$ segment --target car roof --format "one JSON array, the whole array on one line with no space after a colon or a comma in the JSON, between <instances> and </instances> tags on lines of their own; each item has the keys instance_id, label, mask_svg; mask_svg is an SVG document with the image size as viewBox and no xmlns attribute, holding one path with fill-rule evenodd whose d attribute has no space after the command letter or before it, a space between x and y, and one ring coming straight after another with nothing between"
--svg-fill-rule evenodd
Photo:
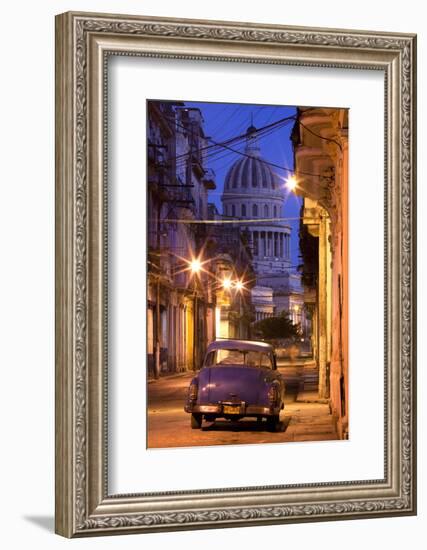
<instances>
[{"instance_id":1,"label":"car roof","mask_svg":"<svg viewBox=\"0 0 427 550\"><path fill-rule=\"evenodd\" d=\"M268 352L273 350L273 347L269 344L265 342L259 341L244 340L232 339L220 339L212 342L208 345L207 352L219 349L235 349L255 351L261 351Z\"/></svg>"}]
</instances>

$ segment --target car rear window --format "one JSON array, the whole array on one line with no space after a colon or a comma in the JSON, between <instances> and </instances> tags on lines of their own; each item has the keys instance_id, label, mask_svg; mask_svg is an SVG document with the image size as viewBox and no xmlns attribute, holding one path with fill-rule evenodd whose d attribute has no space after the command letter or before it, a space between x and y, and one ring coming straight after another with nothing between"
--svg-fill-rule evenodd
<instances>
[{"instance_id":1,"label":"car rear window","mask_svg":"<svg viewBox=\"0 0 427 550\"><path fill-rule=\"evenodd\" d=\"M256 367L263 367L272 368L271 355L267 353L249 350L229 349L218 349L208 354L205 363L206 366L244 365Z\"/></svg>"}]
</instances>

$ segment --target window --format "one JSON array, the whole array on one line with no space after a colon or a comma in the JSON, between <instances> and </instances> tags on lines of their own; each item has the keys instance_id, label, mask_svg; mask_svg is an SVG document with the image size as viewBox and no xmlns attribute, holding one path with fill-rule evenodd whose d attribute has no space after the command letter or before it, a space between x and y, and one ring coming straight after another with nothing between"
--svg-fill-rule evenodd
<instances>
[{"instance_id":1,"label":"window","mask_svg":"<svg viewBox=\"0 0 427 550\"><path fill-rule=\"evenodd\" d=\"M205 362L205 366L212 366L217 365L221 366L232 365L242 365L256 367L272 368L273 367L270 353L267 353L249 350L229 349L219 349L214 352L209 353ZM211 357L211 353L215 355L215 357Z\"/></svg>"},{"instance_id":2,"label":"window","mask_svg":"<svg viewBox=\"0 0 427 550\"><path fill-rule=\"evenodd\" d=\"M234 217L235 217L236 213L235 205L233 204L231 207L231 216Z\"/></svg>"},{"instance_id":3,"label":"window","mask_svg":"<svg viewBox=\"0 0 427 550\"><path fill-rule=\"evenodd\" d=\"M268 205L264 205L264 217L267 218L268 218L269 215L268 210Z\"/></svg>"},{"instance_id":4,"label":"window","mask_svg":"<svg viewBox=\"0 0 427 550\"><path fill-rule=\"evenodd\" d=\"M205 359L204 367L205 366L210 366L214 364L215 354L215 352L211 352L209 353L208 353Z\"/></svg>"},{"instance_id":5,"label":"window","mask_svg":"<svg viewBox=\"0 0 427 550\"><path fill-rule=\"evenodd\" d=\"M263 367L272 368L272 366L271 355L266 353L260 353L261 357L260 366Z\"/></svg>"},{"instance_id":6,"label":"window","mask_svg":"<svg viewBox=\"0 0 427 550\"><path fill-rule=\"evenodd\" d=\"M259 216L258 215L258 207L255 203L252 208L252 215L255 217Z\"/></svg>"},{"instance_id":7,"label":"window","mask_svg":"<svg viewBox=\"0 0 427 550\"><path fill-rule=\"evenodd\" d=\"M246 217L246 206L247 205L243 204L241 206L241 215L242 217Z\"/></svg>"},{"instance_id":8,"label":"window","mask_svg":"<svg viewBox=\"0 0 427 550\"><path fill-rule=\"evenodd\" d=\"M273 209L274 215L273 213L275 219L277 216L277 206L274 206Z\"/></svg>"}]
</instances>

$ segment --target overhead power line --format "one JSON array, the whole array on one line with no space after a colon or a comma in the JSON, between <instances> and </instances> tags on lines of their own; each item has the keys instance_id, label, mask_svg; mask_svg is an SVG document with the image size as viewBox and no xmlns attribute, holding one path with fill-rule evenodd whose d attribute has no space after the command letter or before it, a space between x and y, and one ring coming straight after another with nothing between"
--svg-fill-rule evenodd
<instances>
[{"instance_id":1,"label":"overhead power line","mask_svg":"<svg viewBox=\"0 0 427 550\"><path fill-rule=\"evenodd\" d=\"M303 218L299 217L275 218L265 218L243 219L241 218L237 219L214 219L210 220L196 219L170 219L165 220L163 221L173 223L192 224L206 224L211 225L232 224L237 225L235 224L246 225L251 224L272 223L272 224L303 219Z\"/></svg>"},{"instance_id":2,"label":"overhead power line","mask_svg":"<svg viewBox=\"0 0 427 550\"><path fill-rule=\"evenodd\" d=\"M218 142L210 137L205 138L212 143L212 145L199 149L199 152L216 147L220 147L236 154L239 155L250 158L255 158L251 155L228 146L235 141L247 138L247 131L246 133L227 140L223 142ZM257 160L265 164L284 171L302 175L321 178L324 175L301 171L281 165L267 161L264 159L257 157ZM297 115L290 115L292 116L285 117L267 125L257 130L256 134L259 138L259 134L265 130L270 129L282 123L294 120L301 124L297 119ZM171 158L170 160L178 159L186 157L191 154L191 150L186 153ZM180 127L188 131L188 128L180 124L173 119L178 127ZM173 117L165 117L171 119Z\"/></svg>"},{"instance_id":3,"label":"overhead power line","mask_svg":"<svg viewBox=\"0 0 427 550\"><path fill-rule=\"evenodd\" d=\"M210 137L205 138L213 144L211 145L200 148L198 152L202 152L211 149L215 147L223 146L236 142L234 141L243 140L247 138L247 131L237 136L232 137L224 141L220 142L216 141ZM258 129L257 130L258 137L262 132L271 128L283 122L296 119L296 115L290 115L292 116L285 117ZM179 127L187 131L189 131L187 127L177 122L174 117L170 117L163 115L166 118L174 122ZM188 157L191 153L191 151L182 154L171 158L170 160L178 160L182 158Z\"/></svg>"}]
</instances>

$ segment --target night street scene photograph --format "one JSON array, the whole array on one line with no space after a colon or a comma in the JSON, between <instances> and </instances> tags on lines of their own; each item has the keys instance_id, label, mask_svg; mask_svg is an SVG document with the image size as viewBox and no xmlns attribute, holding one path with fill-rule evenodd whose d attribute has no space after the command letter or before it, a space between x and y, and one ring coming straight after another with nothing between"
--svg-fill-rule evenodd
<instances>
[{"instance_id":1,"label":"night street scene photograph","mask_svg":"<svg viewBox=\"0 0 427 550\"><path fill-rule=\"evenodd\" d=\"M147 100L147 312L146 316L147 382L147 449L159 448L274 443L349 439L348 388L348 166L349 112L348 108L201 102L186 100L167 101Z\"/></svg>"}]
</instances>

